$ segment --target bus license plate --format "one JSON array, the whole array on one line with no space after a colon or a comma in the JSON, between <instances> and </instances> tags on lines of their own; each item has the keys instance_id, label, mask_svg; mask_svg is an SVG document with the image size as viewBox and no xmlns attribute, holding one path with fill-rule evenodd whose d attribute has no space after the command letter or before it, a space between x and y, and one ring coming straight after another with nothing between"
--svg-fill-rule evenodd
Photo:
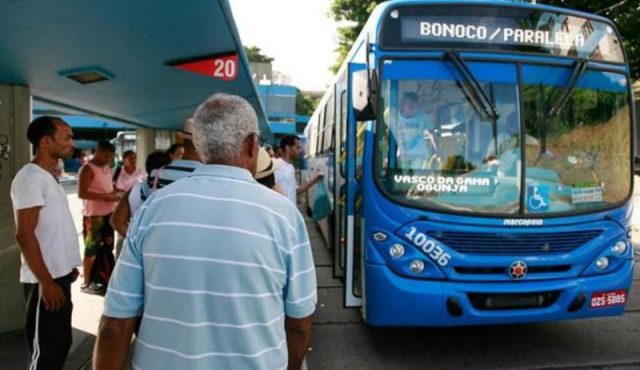
<instances>
[{"instance_id":1,"label":"bus license plate","mask_svg":"<svg viewBox=\"0 0 640 370\"><path fill-rule=\"evenodd\" d=\"M626 302L626 290L615 290L617 291L601 292L597 292L593 293L591 297L590 308L603 308L613 306L624 305Z\"/></svg>"}]
</instances>

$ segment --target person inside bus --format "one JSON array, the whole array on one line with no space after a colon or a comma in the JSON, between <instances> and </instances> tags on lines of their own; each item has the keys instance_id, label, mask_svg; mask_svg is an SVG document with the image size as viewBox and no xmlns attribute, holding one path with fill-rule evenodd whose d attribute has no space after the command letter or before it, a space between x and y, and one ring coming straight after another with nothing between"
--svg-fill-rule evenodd
<instances>
[{"instance_id":1,"label":"person inside bus","mask_svg":"<svg viewBox=\"0 0 640 370\"><path fill-rule=\"evenodd\" d=\"M403 94L398 111L397 129L396 140L398 140L400 160L404 169L410 168L419 169L424 167L425 163L428 159L437 149L433 132L434 126L427 113L421 109L420 102L417 94L413 92L408 92Z\"/></svg>"}]
</instances>

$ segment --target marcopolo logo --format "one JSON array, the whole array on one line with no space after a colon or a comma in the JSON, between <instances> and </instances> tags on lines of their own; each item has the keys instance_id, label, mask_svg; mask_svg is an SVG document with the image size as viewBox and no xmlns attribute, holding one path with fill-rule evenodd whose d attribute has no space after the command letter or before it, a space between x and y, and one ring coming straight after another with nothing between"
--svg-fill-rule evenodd
<instances>
[{"instance_id":1,"label":"marcopolo logo","mask_svg":"<svg viewBox=\"0 0 640 370\"><path fill-rule=\"evenodd\" d=\"M543 225L543 219L504 219L503 225L508 226L539 226Z\"/></svg>"}]
</instances>

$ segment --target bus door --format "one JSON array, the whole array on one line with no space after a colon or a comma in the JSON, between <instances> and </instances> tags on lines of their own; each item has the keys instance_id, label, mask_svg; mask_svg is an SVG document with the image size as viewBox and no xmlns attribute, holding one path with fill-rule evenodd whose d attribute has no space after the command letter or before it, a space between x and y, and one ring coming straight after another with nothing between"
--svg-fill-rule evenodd
<instances>
[{"instance_id":1,"label":"bus door","mask_svg":"<svg viewBox=\"0 0 640 370\"><path fill-rule=\"evenodd\" d=\"M344 278L345 274L346 258L346 235L347 215L346 211L347 173L347 119L349 103L349 98L347 88L347 74L345 73L338 82L336 88L336 112L334 140L335 140L334 153L335 162L334 169L335 178L333 191L335 203L333 222L333 262L333 278Z\"/></svg>"},{"instance_id":2,"label":"bus door","mask_svg":"<svg viewBox=\"0 0 640 370\"><path fill-rule=\"evenodd\" d=\"M347 124L346 129L346 153L345 204L344 209L345 217L344 234L346 242L345 247L345 258L344 301L346 307L361 307L363 294L362 267L362 250L363 246L362 239L363 222L362 211L362 191L364 142L365 134L365 122L356 122L351 102L352 96L348 94ZM348 69L350 86L354 72L365 70L367 65L351 63Z\"/></svg>"}]
</instances>

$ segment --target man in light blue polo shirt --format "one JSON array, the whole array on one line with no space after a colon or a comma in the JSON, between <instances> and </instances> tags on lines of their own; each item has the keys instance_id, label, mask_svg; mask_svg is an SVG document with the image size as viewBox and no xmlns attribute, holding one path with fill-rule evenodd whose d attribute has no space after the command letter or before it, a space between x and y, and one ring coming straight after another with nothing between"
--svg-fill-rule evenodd
<instances>
[{"instance_id":1,"label":"man in light blue polo shirt","mask_svg":"<svg viewBox=\"0 0 640 370\"><path fill-rule=\"evenodd\" d=\"M141 326L136 340L133 363L136 369L299 369L310 340L311 318L317 301L315 271L308 237L303 218L287 198L253 181L258 155L258 127L255 112L243 98L217 93L201 105L195 113L194 143L206 162L187 177L151 195L134 217L123 253L118 262L107 292L104 312L94 352L94 368L124 369L133 331L141 315Z\"/></svg>"}]
</instances>

